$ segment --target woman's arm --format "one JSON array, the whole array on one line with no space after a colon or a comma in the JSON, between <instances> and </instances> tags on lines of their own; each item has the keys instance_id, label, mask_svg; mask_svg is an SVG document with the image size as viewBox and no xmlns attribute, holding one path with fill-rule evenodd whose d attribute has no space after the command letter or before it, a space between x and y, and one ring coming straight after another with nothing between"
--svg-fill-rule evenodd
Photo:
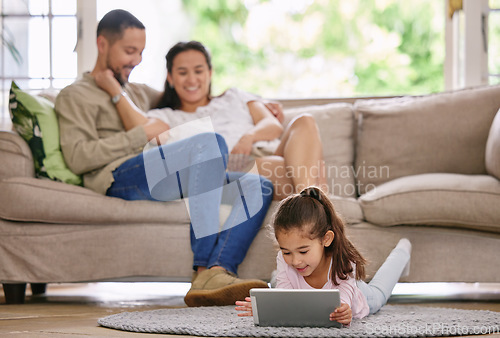
<instances>
[{"instance_id":1,"label":"woman's arm","mask_svg":"<svg viewBox=\"0 0 500 338\"><path fill-rule=\"evenodd\" d=\"M115 105L121 120L126 131L134 128L138 126L143 126L147 136L148 140L150 140L155 137L168 130L169 126L165 123L156 119L150 119L124 94ZM97 85L112 97L121 94L123 89L115 78L111 70L107 70L96 74L95 79Z\"/></svg>"},{"instance_id":2,"label":"woman's arm","mask_svg":"<svg viewBox=\"0 0 500 338\"><path fill-rule=\"evenodd\" d=\"M234 154L250 154L252 149L253 143L264 140L272 140L277 138L283 133L283 127L266 106L261 101L251 101L247 103L254 125L255 126L242 136L231 152Z\"/></svg>"},{"instance_id":3,"label":"woman's arm","mask_svg":"<svg viewBox=\"0 0 500 338\"><path fill-rule=\"evenodd\" d=\"M284 113L282 104L280 102L272 101L263 101L263 102L265 106L280 123L283 123L284 119Z\"/></svg>"}]
</instances>

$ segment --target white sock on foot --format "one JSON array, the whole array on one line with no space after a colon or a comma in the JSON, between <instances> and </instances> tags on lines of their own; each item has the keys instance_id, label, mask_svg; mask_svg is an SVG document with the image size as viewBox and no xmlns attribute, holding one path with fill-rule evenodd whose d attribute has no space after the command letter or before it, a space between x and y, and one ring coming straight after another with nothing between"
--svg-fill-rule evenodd
<instances>
[{"instance_id":1,"label":"white sock on foot","mask_svg":"<svg viewBox=\"0 0 500 338\"><path fill-rule=\"evenodd\" d=\"M406 252L411 255L412 245L410 241L406 238L402 238L398 243L395 248L396 249L402 249Z\"/></svg>"},{"instance_id":2,"label":"white sock on foot","mask_svg":"<svg viewBox=\"0 0 500 338\"><path fill-rule=\"evenodd\" d=\"M412 248L411 242L406 238L402 238L398 243L395 248L395 249L399 249L403 250L408 253L409 256L411 256L411 252ZM409 275L410 271L410 260L408 260L408 262L404 268L402 272L401 277L405 277Z\"/></svg>"}]
</instances>

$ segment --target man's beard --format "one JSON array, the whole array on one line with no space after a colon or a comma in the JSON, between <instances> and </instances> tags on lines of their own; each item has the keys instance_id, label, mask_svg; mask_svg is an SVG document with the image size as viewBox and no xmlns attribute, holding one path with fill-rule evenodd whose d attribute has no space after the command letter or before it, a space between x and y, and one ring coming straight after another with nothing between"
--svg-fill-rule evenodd
<instances>
[{"instance_id":1,"label":"man's beard","mask_svg":"<svg viewBox=\"0 0 500 338\"><path fill-rule=\"evenodd\" d=\"M123 87L126 83L127 81L124 80L119 72L114 72L116 71L112 70L115 78L120 84Z\"/></svg>"},{"instance_id":2,"label":"man's beard","mask_svg":"<svg viewBox=\"0 0 500 338\"><path fill-rule=\"evenodd\" d=\"M122 87L128 82L127 79L124 79L119 71L113 69L108 60L107 64L107 68L111 70L112 71L115 78L119 83Z\"/></svg>"}]
</instances>

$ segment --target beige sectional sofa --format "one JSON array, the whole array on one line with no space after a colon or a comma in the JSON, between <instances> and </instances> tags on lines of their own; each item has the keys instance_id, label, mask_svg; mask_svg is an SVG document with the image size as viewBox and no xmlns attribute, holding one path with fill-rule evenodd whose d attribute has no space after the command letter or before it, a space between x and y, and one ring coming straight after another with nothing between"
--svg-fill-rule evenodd
<instances>
[{"instance_id":1,"label":"beige sectional sofa","mask_svg":"<svg viewBox=\"0 0 500 338\"><path fill-rule=\"evenodd\" d=\"M317 121L324 145L324 153L333 203L348 223L348 235L370 262L368 272L372 276L400 237L408 237L413 243L410 275L403 280L413 282L448 281L471 282L500 282L500 272L497 261L500 256L500 221L499 140L500 126L492 129L492 123L500 107L500 86L489 86L424 96L341 102L337 100L296 100L284 101L287 122L299 113L311 113ZM110 280L136 280L190 281L192 257L189 239L189 221L184 202L127 201L100 195L81 187L34 177L32 157L26 142L13 132L2 131L0 137L0 279L9 293L23 291L26 283L80 282ZM268 280L275 266L276 248L264 229L258 235L239 271L241 277L255 277ZM274 201L265 222L269 221L275 205Z\"/></svg>"}]
</instances>

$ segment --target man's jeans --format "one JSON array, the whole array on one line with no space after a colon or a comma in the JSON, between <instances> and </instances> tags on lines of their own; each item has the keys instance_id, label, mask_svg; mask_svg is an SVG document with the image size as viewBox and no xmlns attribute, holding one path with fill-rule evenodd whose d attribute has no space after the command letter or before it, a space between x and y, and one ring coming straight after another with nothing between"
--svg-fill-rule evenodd
<instances>
[{"instance_id":1,"label":"man's jeans","mask_svg":"<svg viewBox=\"0 0 500 338\"><path fill-rule=\"evenodd\" d=\"M191 245L194 255L193 267L204 266L209 268L213 266L221 266L235 274L238 266L242 262L252 241L260 228L272 198L273 187L270 181L259 176L247 173L225 172L228 151L226 143L220 135L211 133L203 133L183 140L151 149L126 161L113 172L114 182L108 190L106 195L130 200L144 200L169 201L188 197L191 222ZM230 215L219 232L219 210L221 203L232 205Z\"/></svg>"}]
</instances>

